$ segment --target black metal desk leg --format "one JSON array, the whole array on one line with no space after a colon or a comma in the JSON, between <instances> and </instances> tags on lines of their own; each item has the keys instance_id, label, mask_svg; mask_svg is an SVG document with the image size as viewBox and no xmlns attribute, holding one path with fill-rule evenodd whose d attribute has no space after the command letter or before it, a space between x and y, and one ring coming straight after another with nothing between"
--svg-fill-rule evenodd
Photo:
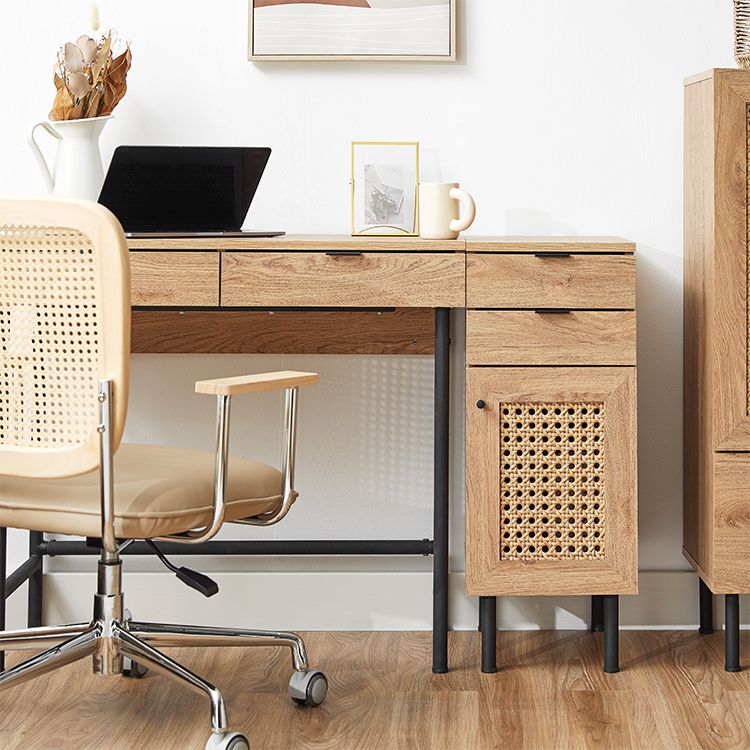
<instances>
[{"instance_id":1,"label":"black metal desk leg","mask_svg":"<svg viewBox=\"0 0 750 750\"><path fill-rule=\"evenodd\" d=\"M740 637L739 594L725 594L725 671L730 672L741 672L740 657Z\"/></svg>"},{"instance_id":2,"label":"black metal desk leg","mask_svg":"<svg viewBox=\"0 0 750 750\"><path fill-rule=\"evenodd\" d=\"M602 595L591 595L591 611L590 628L592 632L602 632L604 628L604 622L603 599Z\"/></svg>"},{"instance_id":3,"label":"black metal desk leg","mask_svg":"<svg viewBox=\"0 0 750 750\"><path fill-rule=\"evenodd\" d=\"M7 566L7 529L0 526L0 630L6 630L6 588ZM0 670L5 670L5 653L0 651Z\"/></svg>"},{"instance_id":4,"label":"black metal desk leg","mask_svg":"<svg viewBox=\"0 0 750 750\"><path fill-rule=\"evenodd\" d=\"M28 585L28 615L27 617L28 627L38 627L42 625L43 587L43 559L37 571L29 578ZM29 557L42 557L39 547L43 541L43 532L29 531Z\"/></svg>"},{"instance_id":5,"label":"black metal desk leg","mask_svg":"<svg viewBox=\"0 0 750 750\"><path fill-rule=\"evenodd\" d=\"M441 308L435 310L434 416L434 516L433 591L433 659L432 672L445 674L448 670L449 544L449 418L450 396L450 309Z\"/></svg>"},{"instance_id":6,"label":"black metal desk leg","mask_svg":"<svg viewBox=\"0 0 750 750\"><path fill-rule=\"evenodd\" d=\"M700 620L699 633L704 634L712 634L714 630L713 605L713 594L701 578L699 578Z\"/></svg>"},{"instance_id":7,"label":"black metal desk leg","mask_svg":"<svg viewBox=\"0 0 750 750\"><path fill-rule=\"evenodd\" d=\"M497 597L480 597L479 603L480 613L481 649L482 673L497 673L496 656L497 610Z\"/></svg>"},{"instance_id":8,"label":"black metal desk leg","mask_svg":"<svg viewBox=\"0 0 750 750\"><path fill-rule=\"evenodd\" d=\"M604 640L604 671L607 673L615 673L619 672L619 597L616 595L604 595L603 600Z\"/></svg>"}]
</instances>

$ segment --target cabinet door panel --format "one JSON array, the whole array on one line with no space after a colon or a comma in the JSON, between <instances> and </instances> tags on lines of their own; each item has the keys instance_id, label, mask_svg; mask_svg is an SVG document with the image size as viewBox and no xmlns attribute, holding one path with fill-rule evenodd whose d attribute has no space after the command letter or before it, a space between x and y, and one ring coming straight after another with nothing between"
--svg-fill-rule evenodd
<instances>
[{"instance_id":1,"label":"cabinet door panel","mask_svg":"<svg viewBox=\"0 0 750 750\"><path fill-rule=\"evenodd\" d=\"M637 592L637 521L635 368L513 368L468 368L467 377L467 589L469 595L633 594Z\"/></svg>"},{"instance_id":2,"label":"cabinet door panel","mask_svg":"<svg viewBox=\"0 0 750 750\"><path fill-rule=\"evenodd\" d=\"M750 146L750 79L745 71L717 71L714 105L715 150L714 157L714 203L715 219L706 241L713 243L713 259L703 269L704 279L709 295L704 325L713 378L708 379L706 385L712 392L713 429L712 449L724 451L750 451L750 370L748 363L750 348L748 302L748 258L750 254L750 240L748 224L748 196L750 192L750 171L748 167L748 150Z\"/></svg>"}]
</instances>

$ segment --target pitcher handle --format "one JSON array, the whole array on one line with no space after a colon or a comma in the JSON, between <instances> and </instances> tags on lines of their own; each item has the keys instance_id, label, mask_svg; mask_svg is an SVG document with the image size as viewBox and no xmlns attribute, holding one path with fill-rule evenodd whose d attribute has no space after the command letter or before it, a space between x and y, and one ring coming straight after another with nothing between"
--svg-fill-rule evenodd
<instances>
[{"instance_id":1,"label":"pitcher handle","mask_svg":"<svg viewBox=\"0 0 750 750\"><path fill-rule=\"evenodd\" d=\"M472 224L476 217L476 205L474 200L470 194L465 191L458 188L452 188L450 191L450 199L457 200L461 203L463 216L461 219L450 221L450 230L453 232L462 232L468 229Z\"/></svg>"},{"instance_id":2,"label":"pitcher handle","mask_svg":"<svg viewBox=\"0 0 750 750\"><path fill-rule=\"evenodd\" d=\"M28 142L39 165L45 183L49 193L52 193L54 188L54 179L47 163L35 139L35 131L40 127L44 128L50 135L57 139L61 139L62 137L59 132L55 129L46 121L42 121L33 126L29 134Z\"/></svg>"}]
</instances>

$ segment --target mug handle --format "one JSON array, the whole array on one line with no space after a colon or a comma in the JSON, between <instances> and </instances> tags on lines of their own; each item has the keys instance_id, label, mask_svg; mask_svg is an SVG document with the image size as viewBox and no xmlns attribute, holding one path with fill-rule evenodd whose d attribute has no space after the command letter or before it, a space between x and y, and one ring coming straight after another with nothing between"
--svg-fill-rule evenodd
<instances>
[{"instance_id":1,"label":"mug handle","mask_svg":"<svg viewBox=\"0 0 750 750\"><path fill-rule=\"evenodd\" d=\"M54 188L54 181L48 165L35 139L35 131L40 127L44 128L49 134L58 140L62 137L58 131L52 127L49 123L42 121L33 126L29 134L28 142L38 162L44 181L49 193L52 193Z\"/></svg>"},{"instance_id":2,"label":"mug handle","mask_svg":"<svg viewBox=\"0 0 750 750\"><path fill-rule=\"evenodd\" d=\"M469 193L459 188L452 188L450 191L450 198L459 201L462 206L463 218L456 220L452 220L449 225L452 232L462 232L468 229L473 223L476 217L476 205L474 200Z\"/></svg>"}]
</instances>

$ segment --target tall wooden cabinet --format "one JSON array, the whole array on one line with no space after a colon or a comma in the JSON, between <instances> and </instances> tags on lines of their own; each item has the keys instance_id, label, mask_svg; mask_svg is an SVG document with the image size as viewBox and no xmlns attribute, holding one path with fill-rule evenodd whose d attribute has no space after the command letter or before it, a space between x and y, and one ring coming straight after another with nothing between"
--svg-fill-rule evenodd
<instances>
[{"instance_id":1,"label":"tall wooden cabinet","mask_svg":"<svg viewBox=\"0 0 750 750\"><path fill-rule=\"evenodd\" d=\"M718 69L687 79L685 86L685 239L684 319L684 554L701 578L701 632L713 630L711 592L726 595L727 642L727 670L739 671L739 594L750 593L750 316L749 301L750 199L750 72Z\"/></svg>"},{"instance_id":2,"label":"tall wooden cabinet","mask_svg":"<svg viewBox=\"0 0 750 750\"><path fill-rule=\"evenodd\" d=\"M636 352L635 245L622 240L565 238L485 240L478 238L467 242L467 427L466 450L467 484L467 593L480 596L484 671L495 671L496 597L510 595L593 595L593 628L605 630L605 670L617 672L617 594L637 594Z\"/></svg>"}]
</instances>

